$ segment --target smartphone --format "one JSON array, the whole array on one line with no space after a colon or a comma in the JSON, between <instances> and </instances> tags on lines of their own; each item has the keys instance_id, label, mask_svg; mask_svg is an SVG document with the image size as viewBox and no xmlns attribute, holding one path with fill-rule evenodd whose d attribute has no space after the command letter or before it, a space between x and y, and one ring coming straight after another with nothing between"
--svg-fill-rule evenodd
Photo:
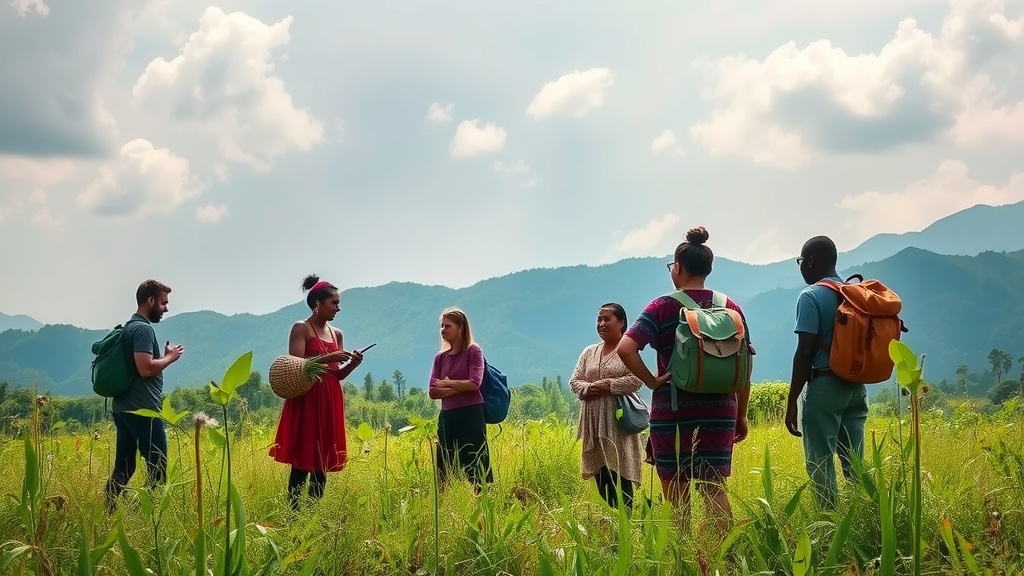
<instances>
[{"instance_id":1,"label":"smartphone","mask_svg":"<svg viewBox=\"0 0 1024 576\"><path fill-rule=\"evenodd\" d=\"M368 350L376 345L376 343L373 343L368 346L360 350L359 351L360 354L363 354Z\"/></svg>"}]
</instances>

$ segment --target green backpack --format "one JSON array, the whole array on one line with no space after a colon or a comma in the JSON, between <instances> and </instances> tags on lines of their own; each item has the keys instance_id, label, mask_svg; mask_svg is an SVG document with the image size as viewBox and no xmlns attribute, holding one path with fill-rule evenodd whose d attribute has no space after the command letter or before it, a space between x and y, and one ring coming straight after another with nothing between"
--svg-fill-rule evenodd
<instances>
[{"instance_id":1,"label":"green backpack","mask_svg":"<svg viewBox=\"0 0 1024 576\"><path fill-rule=\"evenodd\" d=\"M93 392L107 398L115 398L122 395L128 391L133 381L139 375L134 360L134 355L123 339L124 330L131 324L140 320L129 320L124 326L118 325L102 339L93 343L91 350L95 357L92 363L92 372L91 376Z\"/></svg>"},{"instance_id":2,"label":"green backpack","mask_svg":"<svg viewBox=\"0 0 1024 576\"><path fill-rule=\"evenodd\" d=\"M669 366L672 384L672 409L677 410L676 388L695 393L734 393L746 389L750 384L752 365L745 325L739 312L726 307L726 295L713 291L713 306L705 310L682 290L670 295L683 305L675 337L675 342Z\"/></svg>"}]
</instances>

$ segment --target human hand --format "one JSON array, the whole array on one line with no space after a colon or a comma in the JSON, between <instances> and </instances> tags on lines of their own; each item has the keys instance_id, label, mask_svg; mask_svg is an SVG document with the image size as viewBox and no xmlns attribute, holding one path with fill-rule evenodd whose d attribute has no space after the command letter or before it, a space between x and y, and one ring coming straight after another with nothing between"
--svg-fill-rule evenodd
<instances>
[{"instance_id":1,"label":"human hand","mask_svg":"<svg viewBox=\"0 0 1024 576\"><path fill-rule=\"evenodd\" d=\"M598 397L611 394L610 385L610 381L606 379L602 379L591 384L588 389L588 394L593 397Z\"/></svg>"},{"instance_id":2,"label":"human hand","mask_svg":"<svg viewBox=\"0 0 1024 576\"><path fill-rule=\"evenodd\" d=\"M742 442L748 435L749 431L749 424L746 416L741 418L737 418L736 422L734 439L734 443Z\"/></svg>"},{"instance_id":3,"label":"human hand","mask_svg":"<svg viewBox=\"0 0 1024 576\"><path fill-rule=\"evenodd\" d=\"M183 346L179 344L172 347L169 341L166 341L165 347L164 356L170 357L171 361L175 361L180 358L183 353Z\"/></svg>"},{"instance_id":4,"label":"human hand","mask_svg":"<svg viewBox=\"0 0 1024 576\"><path fill-rule=\"evenodd\" d=\"M352 357L352 353L344 350L339 350L325 354L321 357L321 361L325 364L336 363L344 363L350 361Z\"/></svg>"},{"instance_id":5,"label":"human hand","mask_svg":"<svg viewBox=\"0 0 1024 576\"><path fill-rule=\"evenodd\" d=\"M661 375L654 378L654 385L651 389L657 389L668 383L671 379L671 373L666 373Z\"/></svg>"},{"instance_id":6,"label":"human hand","mask_svg":"<svg viewBox=\"0 0 1024 576\"><path fill-rule=\"evenodd\" d=\"M798 429L797 407L795 402L788 402L785 418L785 425L790 434L796 437L802 437L802 433Z\"/></svg>"},{"instance_id":7,"label":"human hand","mask_svg":"<svg viewBox=\"0 0 1024 576\"><path fill-rule=\"evenodd\" d=\"M357 350L353 350L350 355L350 362L353 368L359 366L363 360L363 356L361 352Z\"/></svg>"}]
</instances>

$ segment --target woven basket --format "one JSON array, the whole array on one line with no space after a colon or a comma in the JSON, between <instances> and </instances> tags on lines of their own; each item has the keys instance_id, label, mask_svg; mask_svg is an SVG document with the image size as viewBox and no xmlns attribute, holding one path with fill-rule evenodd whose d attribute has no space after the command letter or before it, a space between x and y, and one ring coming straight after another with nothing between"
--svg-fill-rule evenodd
<instances>
[{"instance_id":1,"label":"woven basket","mask_svg":"<svg viewBox=\"0 0 1024 576\"><path fill-rule=\"evenodd\" d=\"M310 376L307 364L312 360L290 355L281 355L274 360L269 369L269 381L272 391L278 396L284 399L289 399L301 396L308 392L318 378Z\"/></svg>"}]
</instances>

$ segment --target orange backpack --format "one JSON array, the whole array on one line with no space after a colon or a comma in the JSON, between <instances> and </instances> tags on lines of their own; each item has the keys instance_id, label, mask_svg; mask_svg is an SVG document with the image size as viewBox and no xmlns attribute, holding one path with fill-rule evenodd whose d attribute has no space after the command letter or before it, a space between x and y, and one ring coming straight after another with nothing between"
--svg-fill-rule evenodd
<instances>
[{"instance_id":1,"label":"orange backpack","mask_svg":"<svg viewBox=\"0 0 1024 576\"><path fill-rule=\"evenodd\" d=\"M902 332L908 331L898 316L902 308L902 302L898 295L878 280L864 280L863 276L855 274L842 283L824 279L817 283L835 291L841 297L835 320L831 349L820 343L822 350L829 354L831 371L839 378L853 383L870 384L887 381L892 375L894 364L889 354L889 345L892 340L899 340ZM859 282L849 283L856 278Z\"/></svg>"}]
</instances>

